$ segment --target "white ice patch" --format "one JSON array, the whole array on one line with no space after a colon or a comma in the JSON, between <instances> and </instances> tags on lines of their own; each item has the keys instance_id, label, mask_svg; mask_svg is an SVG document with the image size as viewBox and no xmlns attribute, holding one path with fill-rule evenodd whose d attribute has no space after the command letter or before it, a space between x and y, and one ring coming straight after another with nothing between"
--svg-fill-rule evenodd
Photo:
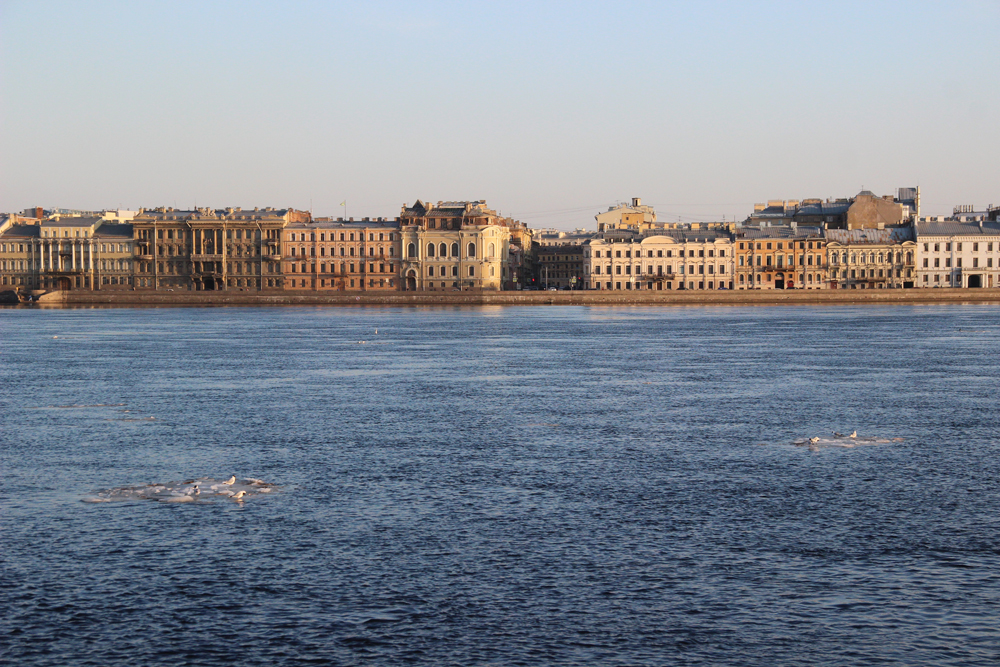
<instances>
[{"instance_id":1,"label":"white ice patch","mask_svg":"<svg viewBox=\"0 0 1000 667\"><path fill-rule=\"evenodd\" d=\"M241 502L261 493L269 493L279 487L255 478L237 479L231 484L226 484L224 480L206 477L181 482L155 483L132 486L125 486L99 491L92 496L82 499L82 502L97 503L116 501L131 501L148 500L169 503L199 503L226 500L234 502ZM241 491L245 492L241 499L231 498Z\"/></svg>"},{"instance_id":2,"label":"white ice patch","mask_svg":"<svg viewBox=\"0 0 1000 667\"><path fill-rule=\"evenodd\" d=\"M808 448L811 452L826 448L853 448L863 446L886 444L903 441L901 438L861 437L856 431L849 434L835 433L829 436L817 436L796 439L789 443L781 443Z\"/></svg>"}]
</instances>

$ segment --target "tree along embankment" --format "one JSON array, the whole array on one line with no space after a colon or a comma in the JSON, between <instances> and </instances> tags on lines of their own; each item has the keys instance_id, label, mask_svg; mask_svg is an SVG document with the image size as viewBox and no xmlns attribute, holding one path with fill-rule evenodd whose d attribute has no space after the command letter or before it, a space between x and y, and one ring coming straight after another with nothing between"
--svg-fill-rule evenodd
<instances>
[{"instance_id":1,"label":"tree along embankment","mask_svg":"<svg viewBox=\"0 0 1000 667\"><path fill-rule=\"evenodd\" d=\"M431 293L423 292L371 293L361 292L204 292L58 291L39 296L37 304L47 306L251 306L274 305L405 305L412 306L463 305L780 305L864 304L1000 303L1000 289L893 289L889 290L829 290L687 291L656 292L652 291L581 291L535 292L531 291Z\"/></svg>"}]
</instances>

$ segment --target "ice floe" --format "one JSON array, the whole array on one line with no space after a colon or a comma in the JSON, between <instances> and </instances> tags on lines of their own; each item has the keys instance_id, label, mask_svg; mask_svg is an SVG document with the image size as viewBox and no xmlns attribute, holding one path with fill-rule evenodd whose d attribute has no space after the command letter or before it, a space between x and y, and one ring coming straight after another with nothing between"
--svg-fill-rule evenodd
<instances>
[{"instance_id":1,"label":"ice floe","mask_svg":"<svg viewBox=\"0 0 1000 667\"><path fill-rule=\"evenodd\" d=\"M847 435L837 432L827 436L814 436L807 438L798 438L789 443L779 443L808 448L811 452L826 448L853 448L863 446L886 444L897 442L901 442L903 438L862 437L858 435L856 430Z\"/></svg>"},{"instance_id":2,"label":"ice floe","mask_svg":"<svg viewBox=\"0 0 1000 667\"><path fill-rule=\"evenodd\" d=\"M169 503L201 503L227 500L241 502L252 499L256 495L270 493L279 487L259 479L251 478L238 479L233 476L227 480L204 477L182 481L117 487L98 491L93 495L82 499L83 502L92 503L145 500Z\"/></svg>"}]
</instances>

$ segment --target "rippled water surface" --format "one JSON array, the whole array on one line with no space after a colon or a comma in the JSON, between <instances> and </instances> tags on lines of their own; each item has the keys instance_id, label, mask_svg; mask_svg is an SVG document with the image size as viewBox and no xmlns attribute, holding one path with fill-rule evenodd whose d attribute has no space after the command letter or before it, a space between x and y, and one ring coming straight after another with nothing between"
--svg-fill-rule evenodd
<instances>
[{"instance_id":1,"label":"rippled water surface","mask_svg":"<svg viewBox=\"0 0 1000 667\"><path fill-rule=\"evenodd\" d=\"M646 308L569 307L425 309L361 308L0 310L0 662L22 665L528 664L555 665L995 664L1000 657L1000 519L998 409L1000 327L995 306L946 307ZM223 480L232 475L277 485L271 493L205 502L168 503L142 499L84 502L116 488L171 483L184 494L194 479ZM826 446L853 432L881 441L854 447ZM792 444L816 436L823 447Z\"/></svg>"}]
</instances>

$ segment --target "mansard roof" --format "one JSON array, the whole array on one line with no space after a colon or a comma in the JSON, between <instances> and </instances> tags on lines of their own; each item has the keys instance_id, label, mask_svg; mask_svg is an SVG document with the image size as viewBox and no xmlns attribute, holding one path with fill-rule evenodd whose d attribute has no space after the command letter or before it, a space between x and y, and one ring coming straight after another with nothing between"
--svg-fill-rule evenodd
<instances>
[{"instance_id":1,"label":"mansard roof","mask_svg":"<svg viewBox=\"0 0 1000 667\"><path fill-rule=\"evenodd\" d=\"M939 222L919 221L916 224L916 233L918 237L923 235L934 236L956 236L960 235L977 236L989 235L993 236L1000 235L1000 222L983 222L981 226L978 222L944 221Z\"/></svg>"}]
</instances>

